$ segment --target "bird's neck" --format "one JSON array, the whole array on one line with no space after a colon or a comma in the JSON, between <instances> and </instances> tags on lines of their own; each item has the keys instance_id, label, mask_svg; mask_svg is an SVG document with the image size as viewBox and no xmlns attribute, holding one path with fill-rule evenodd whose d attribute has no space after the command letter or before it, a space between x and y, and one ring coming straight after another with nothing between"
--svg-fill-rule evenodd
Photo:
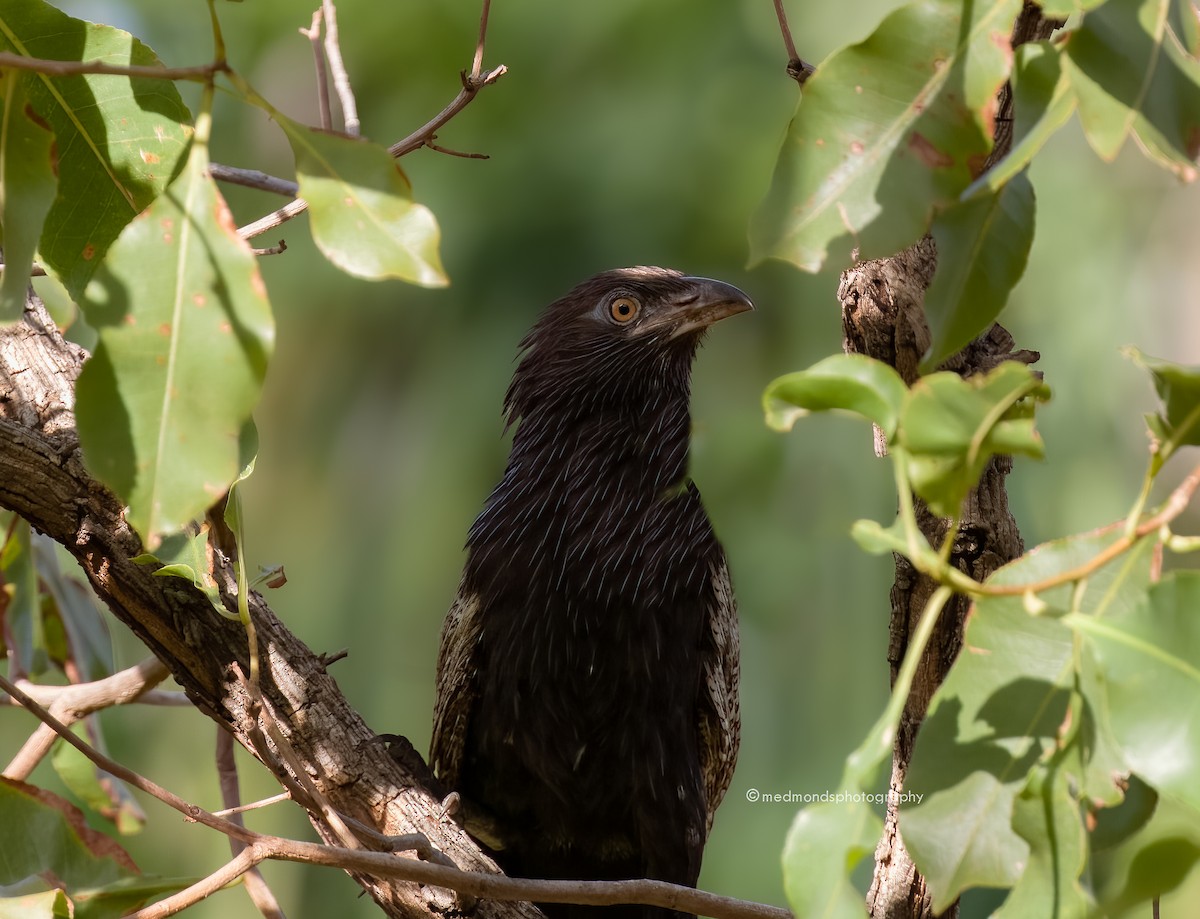
<instances>
[{"instance_id":1,"label":"bird's neck","mask_svg":"<svg viewBox=\"0 0 1200 919\"><path fill-rule=\"evenodd\" d=\"M515 434L509 465L522 467L524 475L566 483L584 477L599 487L604 482L619 481L623 491L657 492L681 484L687 475L691 423L687 389L676 392L661 392L638 404L586 402L522 418Z\"/></svg>"}]
</instances>

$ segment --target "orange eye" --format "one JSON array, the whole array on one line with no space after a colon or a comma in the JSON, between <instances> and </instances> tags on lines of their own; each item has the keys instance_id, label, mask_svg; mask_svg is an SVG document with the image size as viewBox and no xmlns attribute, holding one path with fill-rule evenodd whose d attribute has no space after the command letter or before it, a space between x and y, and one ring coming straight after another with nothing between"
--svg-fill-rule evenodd
<instances>
[{"instance_id":1,"label":"orange eye","mask_svg":"<svg viewBox=\"0 0 1200 919\"><path fill-rule=\"evenodd\" d=\"M613 320L620 324L627 324L637 316L640 310L640 303L631 297L624 296L616 299L610 304L609 311Z\"/></svg>"}]
</instances>

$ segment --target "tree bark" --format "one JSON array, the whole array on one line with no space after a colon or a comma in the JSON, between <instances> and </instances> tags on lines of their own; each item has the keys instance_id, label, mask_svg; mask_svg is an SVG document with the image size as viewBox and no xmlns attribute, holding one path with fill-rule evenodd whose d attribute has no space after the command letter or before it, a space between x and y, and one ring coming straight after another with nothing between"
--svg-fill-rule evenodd
<instances>
[{"instance_id":1,"label":"tree bark","mask_svg":"<svg viewBox=\"0 0 1200 919\"><path fill-rule=\"evenodd\" d=\"M917 378L919 363L931 340L923 309L924 294L936 271L937 255L933 238L927 237L894 257L859 264L843 274L839 295L843 313L844 351L868 355L892 365L910 386ZM944 680L960 650L969 601L957 595L946 605L919 665L897 732L884 832L877 847L875 873L866 901L872 919L926 919L933 916L929 890L904 846L897 808L921 723L934 693ZM979 581L1024 552L1019 529L1008 508L1005 480L1012 467L1011 456L996 456L988 463L977 487L967 496L950 563ZM924 605L938 585L897 554L895 579L890 596L888 660L893 684ZM995 325L941 366L965 377L987 372L1005 360L1036 361L1037 352L1013 351L1014 341L1003 327ZM1027 1L1013 29L1012 46L1048 37L1062 22L1045 19L1036 5ZM985 167L990 168L1012 145L1012 93L1007 83L998 94L995 143ZM917 522L932 546L943 543L949 525L914 495ZM876 429L876 452L881 455L887 450L881 433ZM957 917L957 903L942 915Z\"/></svg>"},{"instance_id":2,"label":"tree bark","mask_svg":"<svg viewBox=\"0 0 1200 919\"><path fill-rule=\"evenodd\" d=\"M0 333L0 503L65 547L77 559L99 598L160 658L196 706L228 731L284 783L295 783L291 772L259 726L274 721L295 751L310 780L336 811L371 825L387 836L419 832L463 870L500 872L459 826L442 815L440 792L422 759L405 743L395 756L348 704L322 661L283 625L260 596L252 591L249 601L260 647L262 711L255 717L247 689L248 651L244 627L219 615L201 592L183 579L153 576L154 567L133 562L143 550L139 539L124 521L120 500L88 473L80 453L73 412L74 386L86 352L63 339L37 298L30 298L22 322ZM388 916L425 918L456 908L456 894L443 889L355 876ZM212 550L212 574L228 609L236 608L236 580L226 541L212 540L226 546ZM475 914L486 919L532 919L541 915L530 903L481 901ZM317 812L308 815L322 839L339 845L339 839Z\"/></svg>"}]
</instances>

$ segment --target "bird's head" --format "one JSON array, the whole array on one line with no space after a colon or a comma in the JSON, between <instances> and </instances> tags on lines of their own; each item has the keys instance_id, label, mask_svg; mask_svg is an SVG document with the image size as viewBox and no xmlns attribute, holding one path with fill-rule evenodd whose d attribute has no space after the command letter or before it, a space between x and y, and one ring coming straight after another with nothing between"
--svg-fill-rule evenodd
<instances>
[{"instance_id":1,"label":"bird's head","mask_svg":"<svg viewBox=\"0 0 1200 919\"><path fill-rule=\"evenodd\" d=\"M504 402L510 424L546 405L570 404L585 411L605 404L641 402L671 390L686 399L692 360L706 329L720 319L753 309L752 301L738 288L717 280L686 276L675 270L653 267L635 267L606 271L587 280L550 305L522 341L523 355Z\"/></svg>"}]
</instances>

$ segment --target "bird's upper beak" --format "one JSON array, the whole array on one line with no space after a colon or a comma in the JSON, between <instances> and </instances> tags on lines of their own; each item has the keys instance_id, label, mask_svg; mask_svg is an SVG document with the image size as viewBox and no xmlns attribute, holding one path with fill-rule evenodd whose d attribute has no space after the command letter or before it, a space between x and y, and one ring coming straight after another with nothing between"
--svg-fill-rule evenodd
<instances>
[{"instance_id":1,"label":"bird's upper beak","mask_svg":"<svg viewBox=\"0 0 1200 919\"><path fill-rule=\"evenodd\" d=\"M721 319L754 309L752 301L742 290L725 282L701 277L688 277L683 279L689 287L673 302L665 307L655 319L653 326L670 329L670 337L675 338L688 333L702 331Z\"/></svg>"}]
</instances>

